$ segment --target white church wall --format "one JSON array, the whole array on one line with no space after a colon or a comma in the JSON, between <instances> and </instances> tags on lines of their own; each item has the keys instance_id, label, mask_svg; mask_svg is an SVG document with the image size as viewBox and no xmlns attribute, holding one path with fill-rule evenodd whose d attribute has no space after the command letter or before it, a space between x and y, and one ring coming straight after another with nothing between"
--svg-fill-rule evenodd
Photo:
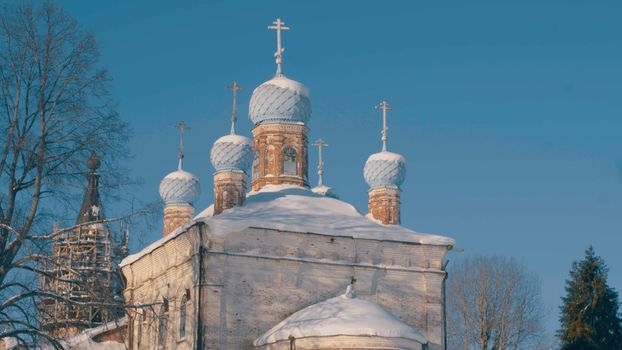
<instances>
[{"instance_id":1,"label":"white church wall","mask_svg":"<svg viewBox=\"0 0 622 350\"><path fill-rule=\"evenodd\" d=\"M160 312L164 298L168 299L168 314L166 344L167 349L194 349L196 329L196 322L199 308L197 304L197 254L198 250L197 242L198 228L192 227L189 231L170 240L150 253L145 255L131 264L123 266L122 270L127 280L127 286L124 292L125 299L128 304L135 306L129 309L128 315L131 319L131 327L129 327L133 349L157 348L157 344ZM186 337L182 338L180 334L180 316L182 307L186 308L187 315L186 328ZM187 292L189 297L189 303L182 304L183 297Z\"/></svg>"},{"instance_id":2,"label":"white church wall","mask_svg":"<svg viewBox=\"0 0 622 350\"><path fill-rule=\"evenodd\" d=\"M435 267L442 265L447 248L394 242L383 242L313 234L249 228L241 232L229 234L224 238L210 237L206 273L209 285L222 286L216 310L207 305L209 328L224 330L224 336L218 348L249 348L254 339L291 314L307 306L343 293L345 287L353 276L357 279L355 286L361 298L376 302L405 322L421 330L431 343L429 349L439 349L442 342L442 313L441 290L444 273Z\"/></svg>"},{"instance_id":3,"label":"white church wall","mask_svg":"<svg viewBox=\"0 0 622 350\"><path fill-rule=\"evenodd\" d=\"M448 247L421 245L387 241L364 240L323 235L251 228L222 237L211 235L208 226L198 223L122 269L129 283L125 291L125 299L135 304L156 304L141 310L148 315L149 325L139 327L140 315L134 315L131 327L133 348L138 348L138 329L142 330L140 348L156 348L158 329L157 318L163 296L169 299L169 316L167 342L167 348L194 349L200 311L202 315L203 349L251 349L253 340L291 314L305 307L343 293L352 276L357 279L355 286L360 298L376 302L404 322L420 330L430 340L430 350L441 350L442 330L442 309L441 290L444 272L440 270ZM188 311L187 338L180 341L178 333L181 294L190 289L191 302ZM200 267L203 272L201 306L198 305L198 275ZM203 263L199 268L199 245L204 244Z\"/></svg>"}]
</instances>

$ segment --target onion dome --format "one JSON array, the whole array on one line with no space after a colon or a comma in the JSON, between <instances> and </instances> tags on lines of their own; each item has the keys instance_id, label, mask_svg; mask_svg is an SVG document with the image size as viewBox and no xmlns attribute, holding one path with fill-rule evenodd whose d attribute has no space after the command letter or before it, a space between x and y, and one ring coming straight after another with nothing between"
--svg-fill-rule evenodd
<instances>
[{"instance_id":1,"label":"onion dome","mask_svg":"<svg viewBox=\"0 0 622 350\"><path fill-rule=\"evenodd\" d=\"M384 101L375 107L382 110L383 121L382 138L382 151L371 155L368 159L364 167L364 177L366 181L371 188L385 187L394 188L399 188L405 180L406 171L405 164L405 158L399 154L387 151L387 111L392 110L387 102Z\"/></svg>"},{"instance_id":2,"label":"onion dome","mask_svg":"<svg viewBox=\"0 0 622 350\"><path fill-rule=\"evenodd\" d=\"M164 177L160 184L159 191L161 197L166 205L173 204L193 204L198 199L201 190L198 178L192 174L183 170L180 167L178 170L170 173Z\"/></svg>"},{"instance_id":3,"label":"onion dome","mask_svg":"<svg viewBox=\"0 0 622 350\"><path fill-rule=\"evenodd\" d=\"M160 184L159 191L161 197L165 204L165 205L174 204L193 204L199 197L201 190L199 181L197 177L191 173L187 172L182 169L182 165L184 157L183 148L184 132L190 128L182 121L174 127L180 129L180 140L178 154L178 170L170 173L164 177Z\"/></svg>"},{"instance_id":4,"label":"onion dome","mask_svg":"<svg viewBox=\"0 0 622 350\"><path fill-rule=\"evenodd\" d=\"M252 122L256 125L266 122L289 123L307 123L311 115L311 107L308 89L301 83L290 79L281 74L277 74L274 78L260 85L254 90L250 101L249 110L249 116Z\"/></svg>"},{"instance_id":5,"label":"onion dome","mask_svg":"<svg viewBox=\"0 0 622 350\"><path fill-rule=\"evenodd\" d=\"M281 32L289 29L282 20L278 18L267 28L276 30L277 36L277 50L274 55L276 60L277 68L276 74L274 78L258 86L253 92L249 106L249 117L255 125L265 122L284 123L307 123L311 115L311 108L308 89L301 83L290 79L284 76L282 68L282 62L284 49L281 44Z\"/></svg>"},{"instance_id":6,"label":"onion dome","mask_svg":"<svg viewBox=\"0 0 622 350\"><path fill-rule=\"evenodd\" d=\"M294 313L261 336L253 342L256 347L267 346L271 344L289 344L290 339L295 339L297 344L302 348L306 341L315 345L308 348L335 348L334 337L347 336L349 341L355 343L353 348L368 348L371 343L377 343L385 339L389 342L395 341L400 339L409 341L419 345L427 344L427 339L416 329L402 322L393 315L375 303L358 298L352 287L348 286L346 293L307 307Z\"/></svg>"},{"instance_id":7,"label":"onion dome","mask_svg":"<svg viewBox=\"0 0 622 350\"><path fill-rule=\"evenodd\" d=\"M384 151L370 155L366 163L364 169L364 177L366 181L371 188L386 187L399 188L405 180L406 169L405 166L405 158L399 154L387 151Z\"/></svg>"},{"instance_id":8,"label":"onion dome","mask_svg":"<svg viewBox=\"0 0 622 350\"><path fill-rule=\"evenodd\" d=\"M252 155L251 140L246 137L233 134L220 137L214 144L210 153L210 159L212 164L216 171L229 170L237 170L246 173L250 167L252 160Z\"/></svg>"}]
</instances>

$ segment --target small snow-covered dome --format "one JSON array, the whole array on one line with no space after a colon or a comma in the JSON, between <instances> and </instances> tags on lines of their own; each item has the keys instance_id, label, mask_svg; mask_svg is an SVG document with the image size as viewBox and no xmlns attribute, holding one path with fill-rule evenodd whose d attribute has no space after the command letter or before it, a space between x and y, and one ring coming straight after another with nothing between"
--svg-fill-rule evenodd
<instances>
[{"instance_id":1,"label":"small snow-covered dome","mask_svg":"<svg viewBox=\"0 0 622 350\"><path fill-rule=\"evenodd\" d=\"M227 170L238 170L246 173L250 167L252 159L252 154L251 141L247 137L231 134L219 138L214 144L210 153L210 159L212 164L216 171Z\"/></svg>"},{"instance_id":2,"label":"small snow-covered dome","mask_svg":"<svg viewBox=\"0 0 622 350\"><path fill-rule=\"evenodd\" d=\"M172 172L164 177L160 184L159 191L162 199L166 205L171 204L193 204L198 198L201 190L199 181L197 177L190 173L185 171L180 168L176 171Z\"/></svg>"},{"instance_id":3,"label":"small snow-covered dome","mask_svg":"<svg viewBox=\"0 0 622 350\"><path fill-rule=\"evenodd\" d=\"M249 116L252 122L256 125L266 121L271 122L298 123L307 123L311 115L311 107L308 89L301 83L290 79L282 75L277 75L272 79L258 86L253 92L249 106Z\"/></svg>"},{"instance_id":4,"label":"small snow-covered dome","mask_svg":"<svg viewBox=\"0 0 622 350\"><path fill-rule=\"evenodd\" d=\"M385 151L384 151L370 155L366 163L364 169L364 177L366 181L371 188L382 187L388 187L399 188L405 180L405 175L406 171L405 164L405 158L401 155L396 153Z\"/></svg>"},{"instance_id":5,"label":"small snow-covered dome","mask_svg":"<svg viewBox=\"0 0 622 350\"><path fill-rule=\"evenodd\" d=\"M307 349L342 348L338 345L340 337L347 337L349 348L358 349L369 349L373 343L381 348L421 349L423 344L427 344L427 339L416 329L402 322L393 315L374 302L359 299L350 285L345 294L318 303L307 307L294 313L265 333L254 341L254 346L260 349L275 349L288 348L291 339L295 340L298 347Z\"/></svg>"}]
</instances>

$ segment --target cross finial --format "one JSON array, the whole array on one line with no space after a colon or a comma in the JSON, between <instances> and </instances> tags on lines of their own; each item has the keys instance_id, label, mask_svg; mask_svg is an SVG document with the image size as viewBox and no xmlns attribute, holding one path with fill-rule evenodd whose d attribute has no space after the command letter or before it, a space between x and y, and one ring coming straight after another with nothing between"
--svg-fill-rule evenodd
<instances>
[{"instance_id":1,"label":"cross finial","mask_svg":"<svg viewBox=\"0 0 622 350\"><path fill-rule=\"evenodd\" d=\"M174 127L179 129L180 133L180 140L178 154L178 169L181 170L182 168L182 161L184 157L183 150L184 132L187 131L191 130L183 120L178 123L178 124L174 125Z\"/></svg>"},{"instance_id":2,"label":"cross finial","mask_svg":"<svg viewBox=\"0 0 622 350\"><path fill-rule=\"evenodd\" d=\"M323 184L323 157L322 152L324 147L328 147L330 145L326 144L320 137L312 146L317 146L318 148L319 155L318 170L318 178L319 178L318 182L318 186L322 186Z\"/></svg>"},{"instance_id":3,"label":"cross finial","mask_svg":"<svg viewBox=\"0 0 622 350\"><path fill-rule=\"evenodd\" d=\"M388 131L387 124L387 111L392 109L386 101L383 101L374 108L379 109L383 110L383 123L382 136L382 140L383 146L382 151L387 151L387 129Z\"/></svg>"},{"instance_id":4,"label":"cross finial","mask_svg":"<svg viewBox=\"0 0 622 350\"><path fill-rule=\"evenodd\" d=\"M233 98L233 102L231 117L231 130L230 132L233 136L235 133L235 125L237 118L236 119L237 103L236 101L237 97L237 91L241 89L242 87L235 81L233 81L233 83L229 85L227 85L227 88L232 90Z\"/></svg>"},{"instance_id":5,"label":"cross finial","mask_svg":"<svg viewBox=\"0 0 622 350\"><path fill-rule=\"evenodd\" d=\"M276 75L281 77L282 73L282 54L284 50L281 44L281 31L288 30L291 28L284 26L285 22L281 21L278 17L273 23L275 25L268 26L268 29L272 29L276 30L277 34L277 50L275 53L276 62L277 66L277 71Z\"/></svg>"}]
</instances>

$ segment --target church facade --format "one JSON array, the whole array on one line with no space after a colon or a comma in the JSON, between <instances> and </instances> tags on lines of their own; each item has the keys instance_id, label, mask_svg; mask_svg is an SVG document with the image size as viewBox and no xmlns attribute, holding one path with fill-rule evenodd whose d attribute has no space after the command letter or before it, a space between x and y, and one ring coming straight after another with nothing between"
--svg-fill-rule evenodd
<instances>
[{"instance_id":1,"label":"church facade","mask_svg":"<svg viewBox=\"0 0 622 350\"><path fill-rule=\"evenodd\" d=\"M451 238L415 232L400 225L401 185L405 178L405 159L400 155L387 150L386 113L390 109L386 101L378 105L383 113L382 151L370 156L362 172L369 186L368 214L361 214L351 205L338 199L335 191L321 182L322 162L319 167L320 185L310 189L308 178L308 124L311 119L311 104L308 91L304 85L285 76L282 69L281 31L289 29L278 18L270 28L277 32L276 76L254 89L249 106L249 116L254 125L251 139L235 134L235 83L231 133L216 140L209 156L216 171L213 178L214 204L197 214L193 206L200 193L199 180L182 168L183 150L180 143L179 168L165 177L160 184L160 194L164 202L164 234L161 239L120 262L126 285L123 294L126 304L131 305L126 314L127 334L126 344L132 349L444 349L444 304L445 256L455 243Z\"/></svg>"}]
</instances>

